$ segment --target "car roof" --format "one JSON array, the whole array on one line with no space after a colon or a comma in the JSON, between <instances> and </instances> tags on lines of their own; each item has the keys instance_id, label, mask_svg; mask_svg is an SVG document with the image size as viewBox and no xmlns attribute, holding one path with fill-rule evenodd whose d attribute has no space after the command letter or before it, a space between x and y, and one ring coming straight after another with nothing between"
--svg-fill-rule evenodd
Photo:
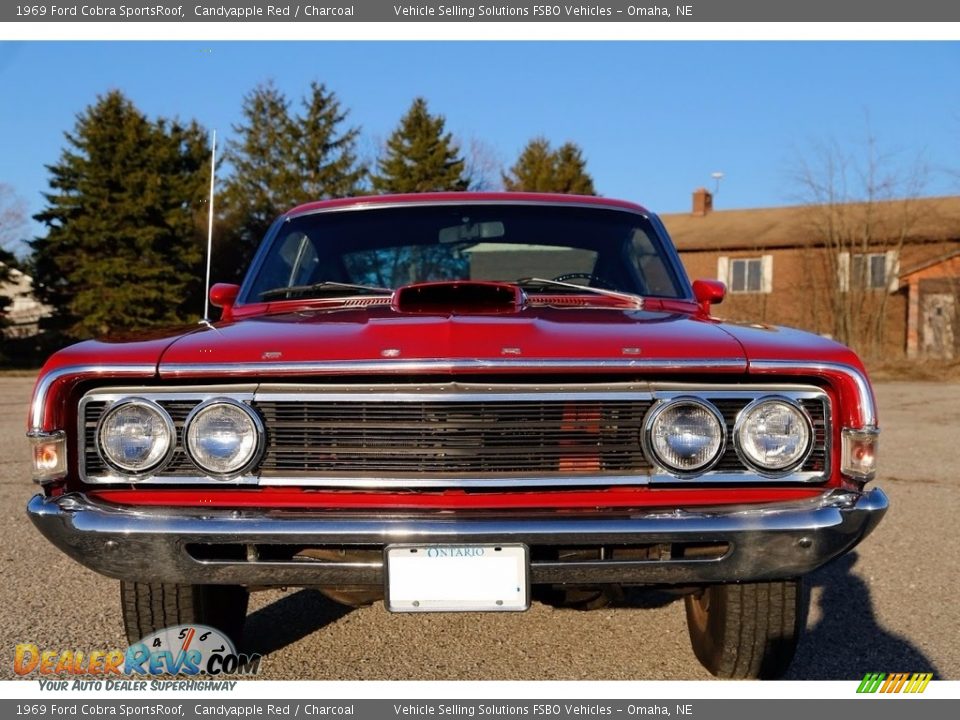
<instances>
[{"instance_id":1,"label":"car roof","mask_svg":"<svg viewBox=\"0 0 960 720\"><path fill-rule=\"evenodd\" d=\"M436 192L426 193L361 196L310 202L298 206L288 211L284 216L291 217L327 210L355 208L359 209L383 206L476 203L480 204L495 203L526 204L564 204L624 210L645 215L650 215L648 210L637 204L621 200L592 196L543 193L513 192Z\"/></svg>"}]
</instances>

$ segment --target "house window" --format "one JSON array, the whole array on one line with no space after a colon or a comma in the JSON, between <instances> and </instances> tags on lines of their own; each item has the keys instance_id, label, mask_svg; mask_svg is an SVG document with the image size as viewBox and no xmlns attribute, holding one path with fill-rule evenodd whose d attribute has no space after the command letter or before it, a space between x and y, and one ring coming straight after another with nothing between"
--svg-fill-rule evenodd
<instances>
[{"instance_id":1,"label":"house window","mask_svg":"<svg viewBox=\"0 0 960 720\"><path fill-rule=\"evenodd\" d=\"M899 258L896 251L870 253L840 253L838 267L839 279L841 290L887 289L892 292L898 289Z\"/></svg>"},{"instance_id":2,"label":"house window","mask_svg":"<svg viewBox=\"0 0 960 720\"><path fill-rule=\"evenodd\" d=\"M730 287L732 292L759 292L761 288L762 262L761 258L751 258L747 259L731 259L730 274Z\"/></svg>"},{"instance_id":3,"label":"house window","mask_svg":"<svg viewBox=\"0 0 960 720\"><path fill-rule=\"evenodd\" d=\"M851 255L851 285L855 288L872 289L885 288L887 284L886 253L860 253Z\"/></svg>"},{"instance_id":4,"label":"house window","mask_svg":"<svg viewBox=\"0 0 960 720\"><path fill-rule=\"evenodd\" d=\"M765 255L760 257L742 258L731 258L723 256L718 259L718 279L724 282L732 293L770 293L772 289L773 255Z\"/></svg>"}]
</instances>

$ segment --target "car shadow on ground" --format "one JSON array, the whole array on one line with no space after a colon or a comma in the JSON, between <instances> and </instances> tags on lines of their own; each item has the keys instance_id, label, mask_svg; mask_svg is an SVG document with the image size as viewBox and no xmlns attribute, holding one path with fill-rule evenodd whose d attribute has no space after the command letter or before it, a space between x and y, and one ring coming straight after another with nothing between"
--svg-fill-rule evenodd
<instances>
[{"instance_id":1,"label":"car shadow on ground","mask_svg":"<svg viewBox=\"0 0 960 720\"><path fill-rule=\"evenodd\" d=\"M303 589L288 595L250 614L247 618L244 630L243 652L266 655L281 649L335 622L351 612L353 608L334 602L315 590Z\"/></svg>"},{"instance_id":2,"label":"car shadow on ground","mask_svg":"<svg viewBox=\"0 0 960 720\"><path fill-rule=\"evenodd\" d=\"M784 679L835 680L860 680L867 672L930 672L939 677L936 666L921 650L906 639L883 628L876 620L869 586L852 571L859 557L853 551L807 577L808 590L822 589L819 601L821 616L813 626L809 625L800 642L795 659Z\"/></svg>"},{"instance_id":3,"label":"car shadow on ground","mask_svg":"<svg viewBox=\"0 0 960 720\"><path fill-rule=\"evenodd\" d=\"M603 608L656 609L683 600L683 594L657 588L641 587L627 587L615 592L605 592L589 588L579 589L575 588L562 592L554 588L534 588L532 598L534 602L542 603L557 609L587 611Z\"/></svg>"},{"instance_id":4,"label":"car shadow on ground","mask_svg":"<svg viewBox=\"0 0 960 720\"><path fill-rule=\"evenodd\" d=\"M877 621L868 585L853 572L859 555L853 551L807 577L808 599L814 589L822 589L818 599L820 617L803 635L794 660L784 680L859 680L868 672L929 672L940 678L937 667L921 650L906 639L883 628ZM353 609L332 601L317 591L305 589L295 592L252 613L246 621L244 652L266 654L277 651L346 616ZM610 607L656 608L683 601L679 595L657 589L628 588L623 596L610 599ZM551 602L553 598L537 597L556 607L570 607L566 602ZM587 598L580 598L583 609L595 604Z\"/></svg>"}]
</instances>

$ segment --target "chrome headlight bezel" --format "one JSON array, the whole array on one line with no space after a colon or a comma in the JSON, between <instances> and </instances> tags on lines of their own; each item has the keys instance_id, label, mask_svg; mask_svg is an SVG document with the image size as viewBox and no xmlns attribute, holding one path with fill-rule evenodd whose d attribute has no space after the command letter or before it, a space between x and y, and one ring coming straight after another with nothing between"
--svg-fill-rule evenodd
<instances>
[{"instance_id":1,"label":"chrome headlight bezel","mask_svg":"<svg viewBox=\"0 0 960 720\"><path fill-rule=\"evenodd\" d=\"M196 467L208 476L220 480L229 480L242 476L259 462L265 449L265 429L262 421L258 414L248 404L226 397L214 397L199 403L189 414L184 422L182 443L185 454ZM191 441L191 428L198 417L215 407L223 405L230 406L240 410L250 422L252 427L255 438L252 450L242 463L227 471L220 471L210 468L199 459Z\"/></svg>"},{"instance_id":2,"label":"chrome headlight bezel","mask_svg":"<svg viewBox=\"0 0 960 720\"><path fill-rule=\"evenodd\" d=\"M681 478L690 478L699 476L711 470L724 455L727 444L727 432L726 423L720 411L710 401L694 396L679 396L666 400L659 401L649 410L643 422L642 449L648 459L671 474ZM665 412L682 405L693 405L705 410L716 422L719 429L719 442L717 448L708 461L694 468L679 468L664 460L655 448L653 436L656 423Z\"/></svg>"},{"instance_id":3,"label":"chrome headlight bezel","mask_svg":"<svg viewBox=\"0 0 960 720\"><path fill-rule=\"evenodd\" d=\"M739 459L746 467L766 477L775 478L787 476L804 465L812 453L816 444L816 439L813 424L808 414L801 404L792 399L782 395L765 395L755 399L740 410L734 423L733 436L733 443ZM760 406L769 403L776 403L787 406L797 413L806 430L807 436L806 446L802 453L787 465L779 468L771 468L763 465L750 456L743 446L741 435L744 429L744 425L749 415Z\"/></svg>"},{"instance_id":4,"label":"chrome headlight bezel","mask_svg":"<svg viewBox=\"0 0 960 720\"><path fill-rule=\"evenodd\" d=\"M119 473L132 479L139 479L155 473L163 469L170 461L175 451L177 444L177 433L173 420L167 411L155 401L139 397L130 397L116 401L105 410L98 423L95 434L97 451L100 457L107 466ZM108 420L116 413L129 405L134 405L145 408L154 413L161 421L166 432L167 440L167 446L157 459L149 465L138 468L132 467L116 460L109 454L104 445L103 435Z\"/></svg>"}]
</instances>

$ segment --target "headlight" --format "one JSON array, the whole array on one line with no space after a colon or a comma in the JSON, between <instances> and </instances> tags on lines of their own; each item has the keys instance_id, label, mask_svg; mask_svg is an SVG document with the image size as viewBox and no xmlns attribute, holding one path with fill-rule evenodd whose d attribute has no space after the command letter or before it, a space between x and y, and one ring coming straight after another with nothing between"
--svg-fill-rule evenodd
<instances>
[{"instance_id":1,"label":"headlight","mask_svg":"<svg viewBox=\"0 0 960 720\"><path fill-rule=\"evenodd\" d=\"M682 474L704 471L718 459L723 448L725 431L722 416L710 403L693 398L678 398L655 406L651 411L645 424L645 449L664 467Z\"/></svg>"},{"instance_id":2,"label":"headlight","mask_svg":"<svg viewBox=\"0 0 960 720\"><path fill-rule=\"evenodd\" d=\"M762 472L778 473L789 471L803 462L811 449L812 429L806 413L792 401L779 397L766 397L757 399L742 410L737 420L735 431L736 444L744 462Z\"/></svg>"},{"instance_id":3,"label":"headlight","mask_svg":"<svg viewBox=\"0 0 960 720\"><path fill-rule=\"evenodd\" d=\"M237 475L251 465L256 459L262 445L263 430L261 422L253 411L241 403L225 398L218 398L203 403L195 408L187 419L184 432L186 451L193 462L203 470L213 475L222 476Z\"/></svg>"},{"instance_id":4,"label":"headlight","mask_svg":"<svg viewBox=\"0 0 960 720\"><path fill-rule=\"evenodd\" d=\"M133 398L117 402L109 408L100 421L97 432L99 447L103 459L116 470L132 474L144 474L159 467L170 457L175 441L175 429L169 414L155 402L140 398Z\"/></svg>"}]
</instances>

